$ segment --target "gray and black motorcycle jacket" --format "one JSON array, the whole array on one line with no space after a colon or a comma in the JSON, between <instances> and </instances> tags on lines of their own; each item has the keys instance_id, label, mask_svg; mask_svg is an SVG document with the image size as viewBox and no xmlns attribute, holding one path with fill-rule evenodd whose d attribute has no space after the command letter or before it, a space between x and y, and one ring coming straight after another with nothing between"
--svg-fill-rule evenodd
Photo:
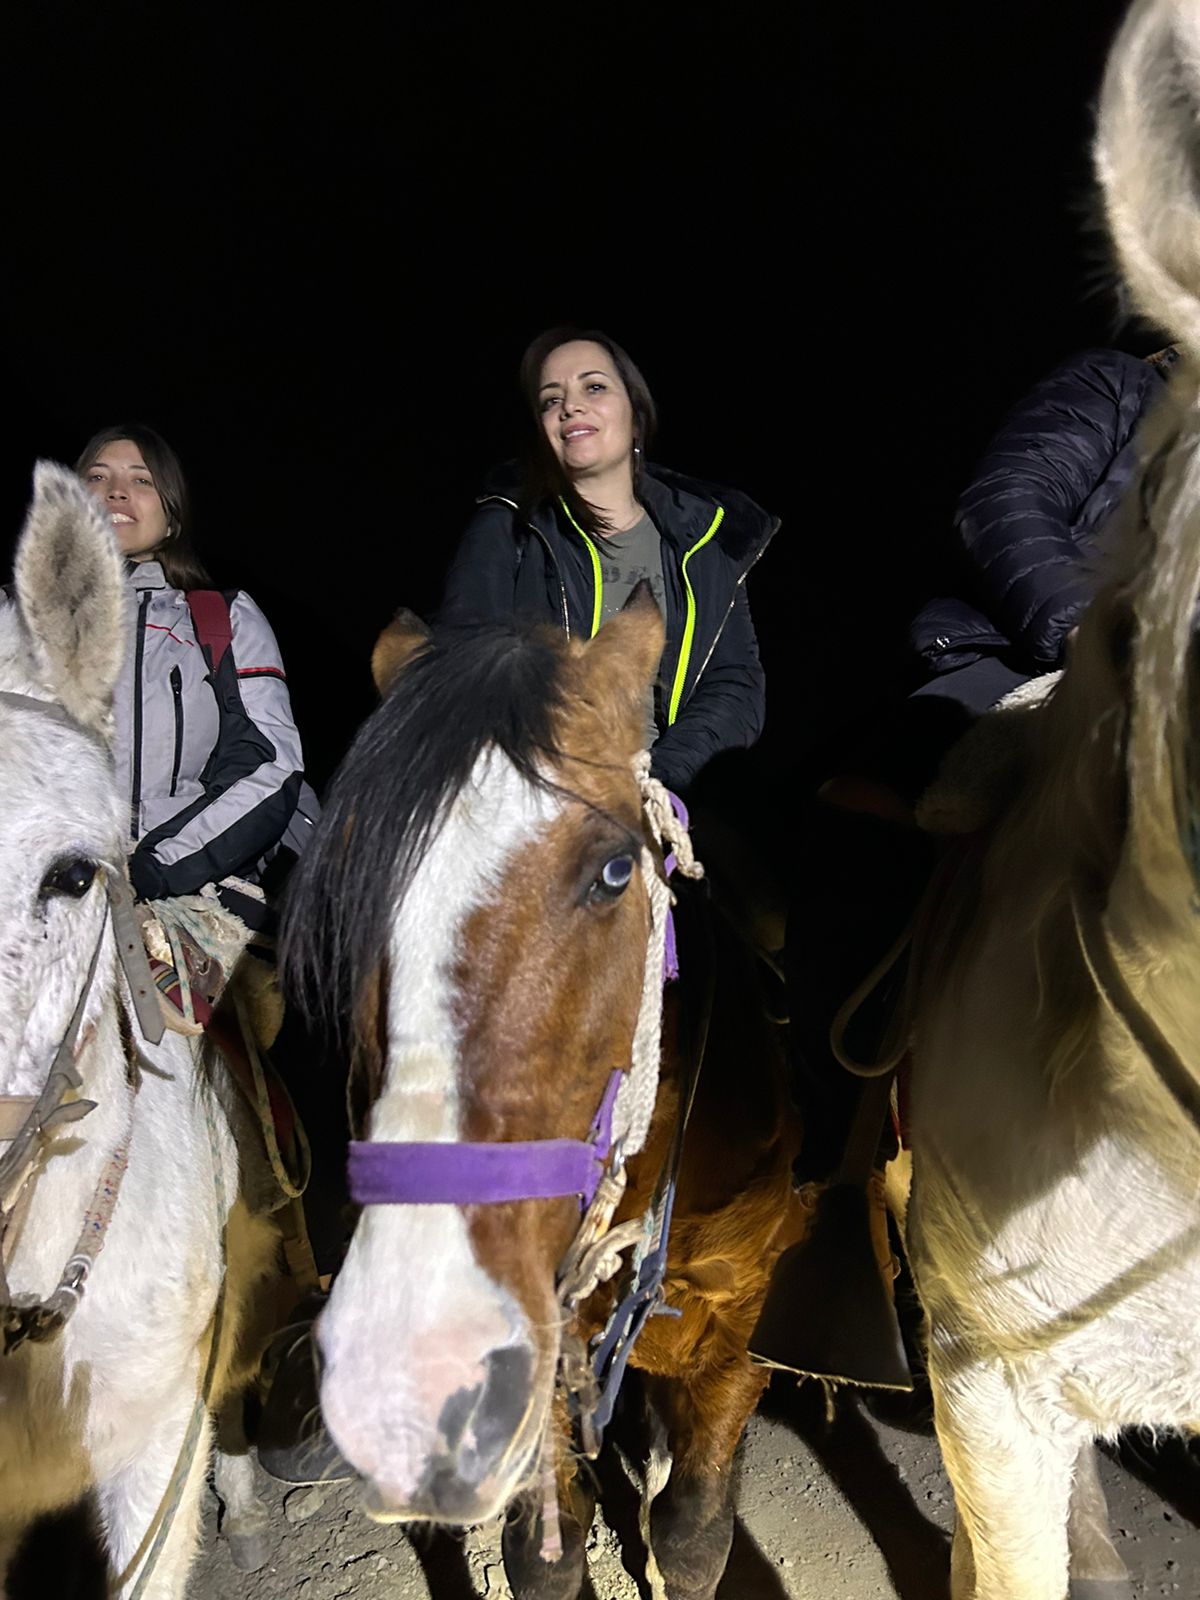
<instances>
[{"instance_id":1,"label":"gray and black motorcycle jacket","mask_svg":"<svg viewBox=\"0 0 1200 1600\"><path fill-rule=\"evenodd\" d=\"M302 792L303 759L278 646L263 613L245 592L228 593L232 642L215 673L196 635L185 593L168 585L159 562L148 560L130 566L127 594L127 653L114 701L114 758L118 782L128 795L129 867L135 893L144 900L186 894L231 875L254 881L263 858L277 846L292 822Z\"/></svg>"}]
</instances>

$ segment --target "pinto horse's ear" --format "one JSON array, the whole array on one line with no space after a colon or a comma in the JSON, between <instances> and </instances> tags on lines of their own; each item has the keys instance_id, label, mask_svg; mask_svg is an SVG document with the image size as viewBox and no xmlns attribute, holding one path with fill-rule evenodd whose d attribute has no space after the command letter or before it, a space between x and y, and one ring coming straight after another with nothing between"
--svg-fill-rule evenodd
<instances>
[{"instance_id":1,"label":"pinto horse's ear","mask_svg":"<svg viewBox=\"0 0 1200 1600\"><path fill-rule=\"evenodd\" d=\"M406 608L401 608L381 632L373 649L371 663L373 679L381 698L388 692L400 674L432 637L432 630L416 614Z\"/></svg>"},{"instance_id":2,"label":"pinto horse's ear","mask_svg":"<svg viewBox=\"0 0 1200 1600\"><path fill-rule=\"evenodd\" d=\"M34 674L76 720L106 738L110 737L112 698L125 651L124 581L122 561L110 523L94 497L67 467L43 460L35 466L32 499L18 546L15 564L15 589L31 652Z\"/></svg>"},{"instance_id":3,"label":"pinto horse's ear","mask_svg":"<svg viewBox=\"0 0 1200 1600\"><path fill-rule=\"evenodd\" d=\"M605 624L586 648L585 665L588 672L601 674L604 687L611 693L617 693L640 718L645 696L657 673L665 641L664 622L648 582L643 579L635 588L622 610Z\"/></svg>"}]
</instances>

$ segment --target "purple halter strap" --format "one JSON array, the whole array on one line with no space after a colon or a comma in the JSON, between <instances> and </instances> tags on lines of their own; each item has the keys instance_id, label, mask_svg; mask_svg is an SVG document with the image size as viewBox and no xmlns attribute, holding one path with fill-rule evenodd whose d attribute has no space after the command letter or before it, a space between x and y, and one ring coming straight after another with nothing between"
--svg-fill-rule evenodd
<instances>
[{"instance_id":1,"label":"purple halter strap","mask_svg":"<svg viewBox=\"0 0 1200 1600\"><path fill-rule=\"evenodd\" d=\"M611 1074L587 1141L563 1138L502 1143L417 1143L351 1142L349 1162L350 1193L357 1204L481 1204L579 1195L583 1210L592 1202L610 1152L613 1108L624 1073L619 1068Z\"/></svg>"},{"instance_id":2,"label":"purple halter strap","mask_svg":"<svg viewBox=\"0 0 1200 1600\"><path fill-rule=\"evenodd\" d=\"M679 968L673 911L668 907L666 922L664 944L663 979L664 986L669 982L677 980L679 976ZM683 801L672 792L668 792L672 807L685 831L689 830L689 813ZM669 880L676 864L675 854L671 851L664 860L664 876Z\"/></svg>"}]
</instances>

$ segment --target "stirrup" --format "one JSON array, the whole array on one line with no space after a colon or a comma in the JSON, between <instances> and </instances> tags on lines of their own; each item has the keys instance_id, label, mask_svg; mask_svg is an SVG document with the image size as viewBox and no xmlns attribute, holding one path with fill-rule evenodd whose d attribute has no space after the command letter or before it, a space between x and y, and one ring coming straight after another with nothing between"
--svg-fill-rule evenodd
<instances>
[{"instance_id":1,"label":"stirrup","mask_svg":"<svg viewBox=\"0 0 1200 1600\"><path fill-rule=\"evenodd\" d=\"M871 1233L871 1199L862 1185L837 1182L817 1192L809 1235L780 1256L748 1348L753 1360L760 1364L838 1383L908 1392L914 1388L894 1304Z\"/></svg>"},{"instance_id":2,"label":"stirrup","mask_svg":"<svg viewBox=\"0 0 1200 1600\"><path fill-rule=\"evenodd\" d=\"M867 1079L838 1172L830 1184L811 1186L813 1219L806 1237L786 1250L778 1259L748 1350L758 1363L836 1382L908 1392L913 1386L891 1288L895 1274L887 1238L882 1185L873 1167L883 1124L890 1110L892 1074Z\"/></svg>"}]
</instances>

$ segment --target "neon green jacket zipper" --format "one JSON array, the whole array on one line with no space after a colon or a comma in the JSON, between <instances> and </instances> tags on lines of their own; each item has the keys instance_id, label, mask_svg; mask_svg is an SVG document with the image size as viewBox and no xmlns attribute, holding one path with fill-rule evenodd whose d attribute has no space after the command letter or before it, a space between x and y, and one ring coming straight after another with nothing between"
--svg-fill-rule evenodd
<instances>
[{"instance_id":1,"label":"neon green jacket zipper","mask_svg":"<svg viewBox=\"0 0 1200 1600\"><path fill-rule=\"evenodd\" d=\"M579 524L572 514L565 498L560 497L560 503L569 522L582 539L590 555L593 570L594 600L592 622L589 637L594 638L599 629L602 615L602 572L598 550L593 541Z\"/></svg>"},{"instance_id":2,"label":"neon green jacket zipper","mask_svg":"<svg viewBox=\"0 0 1200 1600\"><path fill-rule=\"evenodd\" d=\"M691 559L717 532L724 518L724 508L718 504L716 514L706 533L684 554L681 564L681 571L686 597L686 616L682 641L668 709L668 726L674 725L680 706L694 639L696 612L696 599L688 573L688 565Z\"/></svg>"},{"instance_id":3,"label":"neon green jacket zipper","mask_svg":"<svg viewBox=\"0 0 1200 1600\"><path fill-rule=\"evenodd\" d=\"M687 569L691 558L715 536L724 518L724 508L718 505L714 519L705 533L683 556L680 569L685 590L686 610L684 630L668 711L668 726L673 725L678 715L694 639L696 612L696 600ZM598 550L592 540L574 518L566 501L562 498L560 502L570 523L583 540L591 558L594 584L594 603L590 637L594 637L599 629L602 613L602 572Z\"/></svg>"}]
</instances>

